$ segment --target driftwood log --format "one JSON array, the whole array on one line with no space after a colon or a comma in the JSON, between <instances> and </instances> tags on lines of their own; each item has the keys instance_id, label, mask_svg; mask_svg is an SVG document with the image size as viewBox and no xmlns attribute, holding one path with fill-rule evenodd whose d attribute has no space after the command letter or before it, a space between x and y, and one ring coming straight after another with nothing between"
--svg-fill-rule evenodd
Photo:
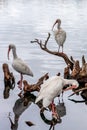
<instances>
[{"instance_id":1,"label":"driftwood log","mask_svg":"<svg viewBox=\"0 0 87 130\"><path fill-rule=\"evenodd\" d=\"M46 74L39 78L36 84L29 84L25 79L23 82L24 86L23 89L24 87L24 92L27 92L25 91L29 92L38 91L39 93L41 86L41 85L43 82L43 81L48 79L49 77L47 72Z\"/></svg>"},{"instance_id":2,"label":"driftwood log","mask_svg":"<svg viewBox=\"0 0 87 130\"><path fill-rule=\"evenodd\" d=\"M47 46L47 44L50 38L51 34L49 32L47 38L43 43L42 40L36 39L33 41L31 41L31 43L35 43L39 45L40 49L41 49L46 52L53 55L63 58L67 66L67 67L64 68L64 78L66 78L71 79L71 78L75 79L79 82L80 86L81 88L81 86L84 87L85 85L86 82L87 84L87 64L84 56L82 56L82 67L80 67L79 62L78 60L73 59L73 56L67 56L67 54L61 52L57 52L49 49Z\"/></svg>"},{"instance_id":3,"label":"driftwood log","mask_svg":"<svg viewBox=\"0 0 87 130\"><path fill-rule=\"evenodd\" d=\"M39 78L37 82L34 84L30 84L25 80L23 80L23 86L24 84L23 89L23 91L22 90L18 95L20 97L24 97L22 96L26 97L28 96L30 92L34 92L35 91L39 92L41 87L41 85L43 82L43 81L48 79L49 77L48 73L45 74ZM22 93L22 92L23 92L23 96Z\"/></svg>"},{"instance_id":4,"label":"driftwood log","mask_svg":"<svg viewBox=\"0 0 87 130\"><path fill-rule=\"evenodd\" d=\"M3 94L5 99L9 97L9 95L10 89L14 89L15 87L15 80L14 76L12 72L10 72L9 67L7 63L3 63L2 67L4 75L4 89Z\"/></svg>"},{"instance_id":5,"label":"driftwood log","mask_svg":"<svg viewBox=\"0 0 87 130\"><path fill-rule=\"evenodd\" d=\"M10 88L14 88L15 86L15 80L14 76L12 72L10 72L9 67L7 63L3 63L2 67L4 75L4 83L5 87L9 86Z\"/></svg>"}]
</instances>

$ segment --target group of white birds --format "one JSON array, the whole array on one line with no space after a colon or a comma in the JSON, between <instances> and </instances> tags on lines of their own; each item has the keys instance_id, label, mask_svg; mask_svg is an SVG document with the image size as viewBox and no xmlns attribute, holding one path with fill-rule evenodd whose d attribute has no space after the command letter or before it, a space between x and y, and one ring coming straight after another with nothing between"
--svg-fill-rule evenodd
<instances>
[{"instance_id":1,"label":"group of white birds","mask_svg":"<svg viewBox=\"0 0 87 130\"><path fill-rule=\"evenodd\" d=\"M66 90L74 88L76 88L80 85L79 84L76 80L70 79L72 80L66 79L62 78L64 77L58 76L53 76L51 77L45 81L44 82L41 86L40 92L39 92L37 97L35 103L39 102L41 99L43 102L43 108L46 108L47 107L53 102L54 98L61 94L65 85L67 84L70 85L68 89L67 87ZM9 53L11 49L13 53L13 61L12 65L15 70L20 73L21 76L20 81L19 87L22 88L22 82L24 73L26 75L28 75L33 76L33 72L31 70L28 66L22 59L18 58L16 51L16 46L14 44L10 44L8 48L8 60L9 58ZM55 24L59 24L57 26L57 30L55 31L53 31L55 36L55 40L56 40L59 46L58 52L60 48L61 45L62 47L62 53L63 51L63 45L65 41L66 37L66 32L62 30L61 26L60 28L61 22L61 20L59 19L57 19L52 28L52 31L55 25Z\"/></svg>"}]
</instances>

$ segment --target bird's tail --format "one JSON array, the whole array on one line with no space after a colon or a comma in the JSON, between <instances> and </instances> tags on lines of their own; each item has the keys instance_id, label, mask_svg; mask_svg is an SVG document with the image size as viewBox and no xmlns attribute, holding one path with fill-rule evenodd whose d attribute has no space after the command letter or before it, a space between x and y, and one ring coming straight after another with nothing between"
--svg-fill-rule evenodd
<instances>
[{"instance_id":1,"label":"bird's tail","mask_svg":"<svg viewBox=\"0 0 87 130\"><path fill-rule=\"evenodd\" d=\"M33 78L34 75L32 71L30 71L30 76L32 76Z\"/></svg>"},{"instance_id":2,"label":"bird's tail","mask_svg":"<svg viewBox=\"0 0 87 130\"><path fill-rule=\"evenodd\" d=\"M38 96L35 101L35 103L38 103L42 98L42 96Z\"/></svg>"}]
</instances>

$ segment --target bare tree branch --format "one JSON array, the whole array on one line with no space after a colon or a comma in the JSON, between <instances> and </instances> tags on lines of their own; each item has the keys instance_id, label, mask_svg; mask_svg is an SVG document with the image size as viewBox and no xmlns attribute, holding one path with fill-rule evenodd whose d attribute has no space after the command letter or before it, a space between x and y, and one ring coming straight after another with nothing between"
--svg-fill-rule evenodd
<instances>
[{"instance_id":1,"label":"bare tree branch","mask_svg":"<svg viewBox=\"0 0 87 130\"><path fill-rule=\"evenodd\" d=\"M65 60L65 62L67 65L70 64L70 68L72 71L73 67L73 63L65 53L53 51L47 48L47 44L50 38L51 34L49 33L48 32L48 36L44 43L43 44L42 40L36 39L33 41L30 42L33 43L37 43L43 51L45 51L49 53L50 54L55 55L61 57Z\"/></svg>"},{"instance_id":2,"label":"bare tree branch","mask_svg":"<svg viewBox=\"0 0 87 130\"><path fill-rule=\"evenodd\" d=\"M43 43L42 40L36 39L33 41L31 41L31 43L35 43L39 45L42 50L50 54L63 58L65 62L67 65L67 66L64 70L64 77L71 79L70 78L76 79L79 83L80 85L81 83L81 87L83 83L83 87L86 82L87 84L87 64L85 59L83 55L82 58L82 67L79 66L79 64L76 64L80 62L78 60L74 60L73 56L70 56L70 58L64 53L51 50L52 49L48 49L47 45L51 35L49 32L48 35L45 41Z\"/></svg>"}]
</instances>

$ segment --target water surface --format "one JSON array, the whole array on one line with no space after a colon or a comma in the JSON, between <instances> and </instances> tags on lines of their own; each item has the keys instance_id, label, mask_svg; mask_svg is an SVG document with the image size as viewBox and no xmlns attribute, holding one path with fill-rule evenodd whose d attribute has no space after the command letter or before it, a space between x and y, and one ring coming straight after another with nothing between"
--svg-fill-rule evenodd
<instances>
[{"instance_id":1,"label":"water surface","mask_svg":"<svg viewBox=\"0 0 87 130\"><path fill-rule=\"evenodd\" d=\"M80 65L81 65L81 58L84 54L86 59L87 57L86 55L87 49L86 50L87 44L87 16L86 12L87 8L87 1L85 0L49 0L51 1L43 0L0 0L0 56L0 70L1 74L0 83L0 124L0 130L10 130L10 122L8 118L8 113L11 112L11 117L13 121L14 119L13 107L16 101L19 97L18 96L19 90L16 85L15 89L10 91L10 95L8 99L4 99L3 96L4 85L3 80L3 76L2 65L3 63L7 63L9 65L10 69L14 74L16 78L16 82L17 82L19 78L19 74L13 70L12 65L11 67L12 59L12 53L10 56L10 61L7 60L7 51L9 43L13 43L17 46L17 50L18 56L25 60L30 66L34 74L34 75L33 79L32 77L24 76L24 79L31 83L35 83L41 76L47 72L49 72L49 75L56 75L59 71L63 76L63 71L66 64L65 64L63 59L59 57L53 56L41 50L38 45L34 44L35 43L31 44L30 41L35 39L36 38L40 39L44 41L48 35L48 32L52 33L51 34L50 41L49 39L48 46L49 48L56 51L58 50L58 47L54 39L51 29L54 22L59 17L62 21L62 27L65 31L66 29L67 36L66 43L65 41L64 48L64 52L69 56L73 55L74 59L75 59L80 61ZM84 104L76 104L71 102L67 99L68 95L72 92L66 92L64 95L64 101L66 108L66 114L62 119L62 123L56 125L54 129L67 130L78 130L87 129L87 122L86 124L87 116L86 117L87 110L87 106ZM32 102L21 115L18 122L18 126L17 130L25 130L23 129L29 130L27 129L39 130L43 129L47 130L49 129L49 125L45 124L41 118L40 119L39 111L40 109L33 103ZM36 125L29 128L25 123L26 120L29 120L36 124ZM78 96L74 96L74 98L78 99ZM46 114L49 118L50 114L50 113ZM57 101L56 99L56 103L57 105ZM34 94L37 95L37 93Z\"/></svg>"}]
</instances>

